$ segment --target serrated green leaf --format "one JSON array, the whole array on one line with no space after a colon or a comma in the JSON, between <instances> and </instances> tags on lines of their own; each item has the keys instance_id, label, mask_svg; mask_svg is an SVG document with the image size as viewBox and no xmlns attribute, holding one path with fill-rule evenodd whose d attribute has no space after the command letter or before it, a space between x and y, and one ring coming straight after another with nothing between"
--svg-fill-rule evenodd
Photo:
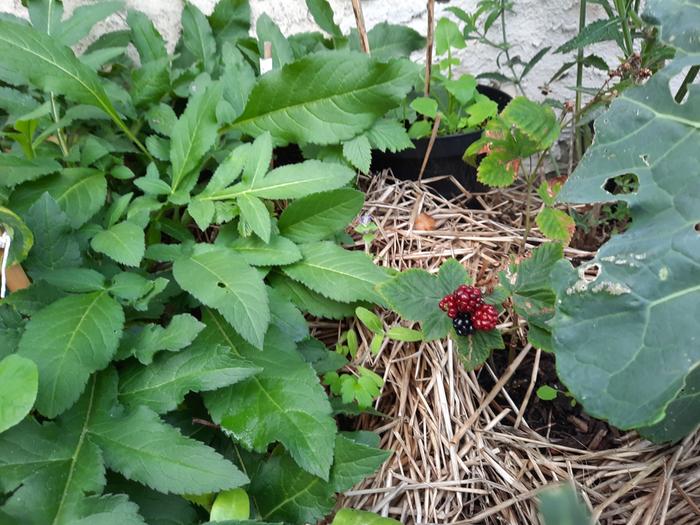
<instances>
[{"instance_id":1,"label":"serrated green leaf","mask_svg":"<svg viewBox=\"0 0 700 525\"><path fill-rule=\"evenodd\" d=\"M68 218L55 201L49 194L45 193L36 202L25 215L29 227L34 233L34 250L27 261L27 268L32 274L39 275L47 273L57 269L77 266L81 263L80 250L77 240L71 233Z\"/></svg>"},{"instance_id":2,"label":"serrated green leaf","mask_svg":"<svg viewBox=\"0 0 700 525\"><path fill-rule=\"evenodd\" d=\"M232 249L202 245L197 245L192 256L176 260L173 266L173 276L182 288L204 304L218 310L230 324L240 333L242 337L261 349L270 318L269 307L266 291L260 275L252 268Z\"/></svg>"},{"instance_id":3,"label":"serrated green leaf","mask_svg":"<svg viewBox=\"0 0 700 525\"><path fill-rule=\"evenodd\" d=\"M298 344L298 350L305 360L313 366L317 374L321 375L335 371L347 364L347 359L337 353L330 350L320 341L314 338L310 338L302 341Z\"/></svg>"},{"instance_id":4,"label":"serrated green leaf","mask_svg":"<svg viewBox=\"0 0 700 525\"><path fill-rule=\"evenodd\" d=\"M355 177L354 170L340 164L315 160L308 160L298 164L282 166L271 171L262 179L258 179L253 183L245 181L226 189L216 191L200 198L207 200L225 200L237 198L246 195L269 199L293 199L303 197L315 193L342 187Z\"/></svg>"},{"instance_id":5,"label":"serrated green leaf","mask_svg":"<svg viewBox=\"0 0 700 525\"><path fill-rule=\"evenodd\" d=\"M130 29L131 40L139 55L142 64L159 61L168 58L164 40L147 15L137 10L129 9L127 13L127 23Z\"/></svg>"},{"instance_id":6,"label":"serrated green leaf","mask_svg":"<svg viewBox=\"0 0 700 525\"><path fill-rule=\"evenodd\" d=\"M16 425L29 413L33 406L36 398L38 387L38 371L34 362L19 355L14 354L6 357L0 361L0 433Z\"/></svg>"},{"instance_id":7,"label":"serrated green leaf","mask_svg":"<svg viewBox=\"0 0 700 525\"><path fill-rule=\"evenodd\" d=\"M138 511L148 525L196 525L199 521L194 506L183 497L176 495L168 495L157 492L138 483L129 481L119 475L109 476L105 492L112 494L124 494L138 506Z\"/></svg>"},{"instance_id":8,"label":"serrated green leaf","mask_svg":"<svg viewBox=\"0 0 700 525\"><path fill-rule=\"evenodd\" d=\"M85 268L61 268L42 274L42 280L62 291L74 293L83 293L99 291L105 288L105 277L99 272Z\"/></svg>"},{"instance_id":9,"label":"serrated green leaf","mask_svg":"<svg viewBox=\"0 0 700 525\"><path fill-rule=\"evenodd\" d=\"M47 158L28 159L8 154L4 154L0 156L0 170L3 174L0 182L0 186L13 187L19 184L33 180L45 175L52 174L62 169L61 165L53 159Z\"/></svg>"},{"instance_id":10,"label":"serrated green leaf","mask_svg":"<svg viewBox=\"0 0 700 525\"><path fill-rule=\"evenodd\" d=\"M101 448L105 463L112 469L118 471L127 478L135 480L161 492L200 494L243 485L249 480L244 475L212 449L197 441L182 436L178 430L163 423L156 414L143 405L122 416L105 418L92 425L92 441Z\"/></svg>"},{"instance_id":11,"label":"serrated green leaf","mask_svg":"<svg viewBox=\"0 0 700 525\"><path fill-rule=\"evenodd\" d=\"M453 293L458 286L469 282L467 273L463 266L453 258L443 263L438 275L432 275L423 270L413 269L405 271L379 286L379 291L385 298L393 310L407 320L418 321L422 323L423 332L426 340L432 340L441 338L447 335L452 325L452 321L438 306L441 299L447 295Z\"/></svg>"},{"instance_id":12,"label":"serrated green leaf","mask_svg":"<svg viewBox=\"0 0 700 525\"><path fill-rule=\"evenodd\" d=\"M472 335L464 337L453 334L452 337L456 344L461 359L464 366L467 370L474 370L483 364L490 356L493 350L505 348L505 344L499 331L494 329L490 331L483 331L477 330Z\"/></svg>"},{"instance_id":13,"label":"serrated green leaf","mask_svg":"<svg viewBox=\"0 0 700 525\"><path fill-rule=\"evenodd\" d=\"M410 107L415 110L419 114L427 116L434 119L436 117L438 108L438 103L436 100L429 97L417 97L410 103Z\"/></svg>"},{"instance_id":14,"label":"serrated green leaf","mask_svg":"<svg viewBox=\"0 0 700 525\"><path fill-rule=\"evenodd\" d=\"M335 500L335 494L333 488L321 479L299 468L288 454L278 454L272 456L262 464L252 480L249 491L255 501L262 520L269 521L282 521L286 523L316 523L330 512L333 508Z\"/></svg>"},{"instance_id":15,"label":"serrated green leaf","mask_svg":"<svg viewBox=\"0 0 700 525\"><path fill-rule=\"evenodd\" d=\"M449 93L455 97L460 104L465 105L472 101L478 93L476 90L477 86L477 80L473 75L463 74L458 79L452 80L447 79L444 83L445 87ZM488 97L483 97L488 100Z\"/></svg>"},{"instance_id":16,"label":"serrated green leaf","mask_svg":"<svg viewBox=\"0 0 700 525\"><path fill-rule=\"evenodd\" d=\"M105 1L97 4L80 6L76 8L68 19L62 21L60 25L49 32L51 34L64 45L71 46L75 44L88 35L90 31L96 23L103 20L124 6L122 1Z\"/></svg>"},{"instance_id":17,"label":"serrated green leaf","mask_svg":"<svg viewBox=\"0 0 700 525\"><path fill-rule=\"evenodd\" d=\"M183 29L182 32L182 42L187 50L189 50L200 63L205 71L212 72L215 64L216 44L211 28L206 18L198 8L194 4L187 2L184 7L181 20Z\"/></svg>"},{"instance_id":18,"label":"serrated green leaf","mask_svg":"<svg viewBox=\"0 0 700 525\"><path fill-rule=\"evenodd\" d=\"M326 32L335 37L342 37L342 32L339 26L334 21L334 15L333 10L327 0L306 0L306 5L309 11L317 25Z\"/></svg>"},{"instance_id":19,"label":"serrated green leaf","mask_svg":"<svg viewBox=\"0 0 700 525\"><path fill-rule=\"evenodd\" d=\"M370 169L372 155L371 154L371 145L366 135L359 135L353 139L343 143L343 155L346 160L363 173L368 173Z\"/></svg>"},{"instance_id":20,"label":"serrated green leaf","mask_svg":"<svg viewBox=\"0 0 700 525\"><path fill-rule=\"evenodd\" d=\"M546 237L550 239L563 242L567 244L569 243L575 231L575 223L573 218L564 211L549 207L545 207L536 215L536 223L542 234Z\"/></svg>"},{"instance_id":21,"label":"serrated green leaf","mask_svg":"<svg viewBox=\"0 0 700 525\"><path fill-rule=\"evenodd\" d=\"M229 42L224 42L222 50L223 73L221 78L224 86L224 97L233 109L232 118L225 123L227 123L239 117L243 112L249 96L256 82L256 77L252 68L243 56L241 52ZM235 1L247 5L247 0L232 0ZM217 8L226 2L225 0L217 4Z\"/></svg>"},{"instance_id":22,"label":"serrated green leaf","mask_svg":"<svg viewBox=\"0 0 700 525\"><path fill-rule=\"evenodd\" d=\"M372 261L365 253L348 251L330 242L319 242L301 246L303 260L282 269L286 275L328 298L343 302L349 302L365 300L373 302L381 302L381 297L374 291L374 287L387 279L387 275L384 269L374 265Z\"/></svg>"},{"instance_id":23,"label":"serrated green leaf","mask_svg":"<svg viewBox=\"0 0 700 525\"><path fill-rule=\"evenodd\" d=\"M331 525L398 525L401 523L396 520L380 516L371 512L349 509L342 509L337 512Z\"/></svg>"},{"instance_id":24,"label":"serrated green leaf","mask_svg":"<svg viewBox=\"0 0 700 525\"><path fill-rule=\"evenodd\" d=\"M123 309L105 291L65 297L41 309L33 315L19 343L19 355L29 358L37 364L40 379L36 408L47 417L54 417L69 408L78 398L84 389L90 374L107 366L116 351L124 321Z\"/></svg>"},{"instance_id":25,"label":"serrated green leaf","mask_svg":"<svg viewBox=\"0 0 700 525\"><path fill-rule=\"evenodd\" d=\"M420 33L409 27L402 25L396 25L385 22L380 22L370 29L367 34L372 58L382 61L387 61L394 58L400 58L409 57L413 51L417 51L424 48L426 40ZM351 29L350 44L350 48L356 50L360 51L359 39L355 28Z\"/></svg>"},{"instance_id":26,"label":"serrated green leaf","mask_svg":"<svg viewBox=\"0 0 700 525\"><path fill-rule=\"evenodd\" d=\"M160 354L149 366L131 365L120 373L119 400L127 406L132 407L143 405L160 414L168 412L176 408L188 392L199 392L215 390L241 381L257 373L260 369L233 355L227 346L211 346L196 345L175 354Z\"/></svg>"},{"instance_id":27,"label":"serrated green leaf","mask_svg":"<svg viewBox=\"0 0 700 525\"><path fill-rule=\"evenodd\" d=\"M403 125L394 120L387 119L383 119L377 121L366 133L373 149L377 149L383 152L389 151L393 153L414 147Z\"/></svg>"},{"instance_id":28,"label":"serrated green leaf","mask_svg":"<svg viewBox=\"0 0 700 525\"><path fill-rule=\"evenodd\" d=\"M518 265L511 267L511 274L516 274L509 278L504 275L500 276L502 281L512 297L513 305L517 314L528 322L528 341L536 347L546 351L552 351L549 321L553 318L556 298L550 274L555 265L563 258L563 246L559 243L545 243L533 251L530 257L521 261Z\"/></svg>"},{"instance_id":29,"label":"serrated green leaf","mask_svg":"<svg viewBox=\"0 0 700 525\"><path fill-rule=\"evenodd\" d=\"M88 168L67 168L60 173L18 186L11 196L11 200L18 210L27 210L47 191L69 218L72 226L77 229L90 219L103 205L106 199L107 187L105 175L100 171Z\"/></svg>"},{"instance_id":30,"label":"serrated green leaf","mask_svg":"<svg viewBox=\"0 0 700 525\"><path fill-rule=\"evenodd\" d=\"M468 106L466 110L469 116L467 120L467 127L471 128L480 126L485 121L497 115L498 113L498 104L494 101L483 95L478 94L474 99L474 103Z\"/></svg>"},{"instance_id":31,"label":"serrated green leaf","mask_svg":"<svg viewBox=\"0 0 700 525\"><path fill-rule=\"evenodd\" d=\"M91 246L93 250L104 254L116 261L127 266L138 267L145 253L145 238L143 229L132 223L126 221L117 224L106 230L101 231L94 236L91 241Z\"/></svg>"},{"instance_id":32,"label":"serrated green leaf","mask_svg":"<svg viewBox=\"0 0 700 525\"><path fill-rule=\"evenodd\" d=\"M373 443L366 442L369 438L366 434L377 437L369 432L360 432L354 433L344 432L338 434L336 438L334 461L329 482L336 492L345 492L368 476L372 474L391 456L391 452L379 448L378 439L372 439Z\"/></svg>"},{"instance_id":33,"label":"serrated green leaf","mask_svg":"<svg viewBox=\"0 0 700 525\"><path fill-rule=\"evenodd\" d=\"M432 130L432 126L430 122L426 120L416 120L410 127L407 133L409 138L414 140L430 136Z\"/></svg>"},{"instance_id":34,"label":"serrated green leaf","mask_svg":"<svg viewBox=\"0 0 700 525\"><path fill-rule=\"evenodd\" d=\"M153 356L160 351L178 352L189 345L206 326L190 314L178 314L173 317L167 327L154 324L148 324L137 330L127 332L121 342L119 353L122 358L131 355L135 357L144 365L149 365L153 360Z\"/></svg>"},{"instance_id":35,"label":"serrated green leaf","mask_svg":"<svg viewBox=\"0 0 700 525\"><path fill-rule=\"evenodd\" d=\"M298 243L305 243L321 240L341 230L351 222L361 210L364 203L364 193L348 188L313 194L290 203L280 216L278 224L281 234Z\"/></svg>"},{"instance_id":36,"label":"serrated green leaf","mask_svg":"<svg viewBox=\"0 0 700 525\"><path fill-rule=\"evenodd\" d=\"M271 321L274 325L294 342L298 342L309 337L309 330L307 322L303 315L289 299L281 292L273 288L268 288L268 293L270 301Z\"/></svg>"},{"instance_id":37,"label":"serrated green leaf","mask_svg":"<svg viewBox=\"0 0 700 525\"><path fill-rule=\"evenodd\" d=\"M271 229L271 222L270 213L263 201L256 197L244 194L237 198L237 203L241 212L241 217L246 221L253 231L263 242L267 243L270 241Z\"/></svg>"},{"instance_id":38,"label":"serrated green leaf","mask_svg":"<svg viewBox=\"0 0 700 525\"><path fill-rule=\"evenodd\" d=\"M207 312L205 316L207 327L200 337L201 342L207 344L223 344L232 348L237 355L263 370L258 374L236 386L205 394L205 402L213 419L232 432L240 442L248 448L263 451L274 441L282 442L300 467L327 480L332 461L336 427L326 395L310 365L301 359L292 341L273 326L268 331L263 352L249 346L233 332L220 316Z\"/></svg>"},{"instance_id":39,"label":"serrated green leaf","mask_svg":"<svg viewBox=\"0 0 700 525\"><path fill-rule=\"evenodd\" d=\"M221 97L222 88L220 84L216 83L194 94L172 131L172 137L170 151L170 159L172 163L172 192L175 193L183 185L183 190L189 192L196 181L198 174L196 172L203 157L213 145L217 137L218 125L216 117L216 105Z\"/></svg>"},{"instance_id":40,"label":"serrated green leaf","mask_svg":"<svg viewBox=\"0 0 700 525\"><path fill-rule=\"evenodd\" d=\"M277 25L266 13L262 13L258 18L256 25L256 32L258 39L258 49L260 56L264 56L264 42L270 42L272 45L272 59L274 68L278 69L294 60L294 55L290 44Z\"/></svg>"},{"instance_id":41,"label":"serrated green leaf","mask_svg":"<svg viewBox=\"0 0 700 525\"><path fill-rule=\"evenodd\" d=\"M20 339L24 330L24 326L26 322L19 313L8 304L0 305L0 337L4 344L0 349L0 359L1 359L16 352ZM12 295L17 296L14 292Z\"/></svg>"},{"instance_id":42,"label":"serrated green leaf","mask_svg":"<svg viewBox=\"0 0 700 525\"><path fill-rule=\"evenodd\" d=\"M462 49L466 47L464 37L455 22L447 18L442 17L438 21L435 28L435 49L437 55L443 55L451 48L458 49Z\"/></svg>"},{"instance_id":43,"label":"serrated green leaf","mask_svg":"<svg viewBox=\"0 0 700 525\"><path fill-rule=\"evenodd\" d=\"M260 80L252 91L245 111L231 127L254 136L270 130L274 137L284 141L300 143L332 144L351 139L372 126L375 120L400 103L412 87L417 73L417 66L403 60L392 61L387 64L377 62L360 53L327 52L323 51L303 58L279 70L269 73ZM311 92L301 86L306 86L311 75L324 80Z\"/></svg>"},{"instance_id":44,"label":"serrated green leaf","mask_svg":"<svg viewBox=\"0 0 700 525\"><path fill-rule=\"evenodd\" d=\"M606 41L614 40L618 42L622 42L621 21L617 16L611 18L596 20L587 25L575 36L557 48L554 53L568 53L575 50L587 47L593 44Z\"/></svg>"},{"instance_id":45,"label":"serrated green leaf","mask_svg":"<svg viewBox=\"0 0 700 525\"><path fill-rule=\"evenodd\" d=\"M220 0L209 17L209 23L213 31L215 38L221 48L226 41L233 43L238 39L247 37L250 29L250 8L248 0Z\"/></svg>"},{"instance_id":46,"label":"serrated green leaf","mask_svg":"<svg viewBox=\"0 0 700 525\"><path fill-rule=\"evenodd\" d=\"M53 37L41 33L29 27L0 20L0 65L41 89L47 92L59 93L74 101L95 106L103 110L125 133L141 147L119 115L109 98L97 74L77 59L71 49L58 43Z\"/></svg>"},{"instance_id":47,"label":"serrated green leaf","mask_svg":"<svg viewBox=\"0 0 700 525\"><path fill-rule=\"evenodd\" d=\"M295 243L285 237L273 235L268 243L256 238L249 237L238 239L227 245L233 250L244 258L247 263L256 266L284 266L295 262L302 258L301 252Z\"/></svg>"},{"instance_id":48,"label":"serrated green leaf","mask_svg":"<svg viewBox=\"0 0 700 525\"><path fill-rule=\"evenodd\" d=\"M303 311L318 317L332 319L343 319L354 315L354 305L335 301L311 290L304 285L298 282L279 274L272 274L269 279L273 287L285 294L293 303Z\"/></svg>"}]
</instances>

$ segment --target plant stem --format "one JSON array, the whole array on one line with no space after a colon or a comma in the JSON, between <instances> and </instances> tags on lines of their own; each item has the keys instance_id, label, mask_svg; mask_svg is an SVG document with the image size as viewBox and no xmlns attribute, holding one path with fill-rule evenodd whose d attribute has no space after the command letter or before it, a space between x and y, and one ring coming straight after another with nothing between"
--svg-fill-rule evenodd
<instances>
[{"instance_id":1,"label":"plant stem","mask_svg":"<svg viewBox=\"0 0 700 525\"><path fill-rule=\"evenodd\" d=\"M625 0L614 0L616 9L620 18L622 28L625 47L627 57L631 56L633 52L633 42L629 25L628 9Z\"/></svg>"},{"instance_id":2,"label":"plant stem","mask_svg":"<svg viewBox=\"0 0 700 525\"><path fill-rule=\"evenodd\" d=\"M582 97L583 71L584 67L583 60L583 48L579 48L577 54L577 67L575 105L575 112L574 117L575 123L578 119L581 111ZM586 25L586 16L587 0L580 0L579 25L579 34L583 31ZM574 149L581 152L583 151L583 136L578 132L575 126L572 131L575 135L574 142L577 148L573 148L569 155L574 156Z\"/></svg>"},{"instance_id":3,"label":"plant stem","mask_svg":"<svg viewBox=\"0 0 700 525\"><path fill-rule=\"evenodd\" d=\"M700 65L695 65L690 68L679 89L675 97L675 100L678 104L682 102L686 95L688 90L688 86L693 83L697 76L700 71Z\"/></svg>"},{"instance_id":4,"label":"plant stem","mask_svg":"<svg viewBox=\"0 0 700 525\"><path fill-rule=\"evenodd\" d=\"M512 81L519 90L523 96L526 96L523 88L521 84L520 79L516 73L512 63L509 51L510 46L508 45L505 16L506 6L506 0L501 0L500 5L500 12L502 36L503 45L502 48L506 57L507 62L512 75Z\"/></svg>"},{"instance_id":5,"label":"plant stem","mask_svg":"<svg viewBox=\"0 0 700 525\"><path fill-rule=\"evenodd\" d=\"M57 136L62 153L64 157L68 157L69 153L65 137L61 128L59 127L57 130ZM58 111L58 105L57 107L55 96L52 91L50 94L50 102L53 120L57 125L60 118Z\"/></svg>"}]
</instances>

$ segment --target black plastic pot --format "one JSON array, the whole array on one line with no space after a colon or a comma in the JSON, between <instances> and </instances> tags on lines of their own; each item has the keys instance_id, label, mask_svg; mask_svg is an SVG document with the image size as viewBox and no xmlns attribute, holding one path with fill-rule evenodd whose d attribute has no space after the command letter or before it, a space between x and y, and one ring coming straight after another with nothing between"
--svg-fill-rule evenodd
<instances>
[{"instance_id":1,"label":"black plastic pot","mask_svg":"<svg viewBox=\"0 0 700 525\"><path fill-rule=\"evenodd\" d=\"M467 190L471 192L480 192L489 189L477 181L475 168L467 164L463 160L464 153L469 146L481 137L481 131L471 133L437 137L433 146L430 157L423 176L423 180L441 176L451 175ZM429 137L424 139L414 140L415 148L396 153L373 151L372 160L372 171L378 171L389 168L397 178L404 180L417 180L419 176L426 150L429 142ZM501 112L511 100L511 96L497 89L487 86L478 86L478 91L497 103ZM436 192L448 198L458 195L462 191L448 178L427 184Z\"/></svg>"}]
</instances>

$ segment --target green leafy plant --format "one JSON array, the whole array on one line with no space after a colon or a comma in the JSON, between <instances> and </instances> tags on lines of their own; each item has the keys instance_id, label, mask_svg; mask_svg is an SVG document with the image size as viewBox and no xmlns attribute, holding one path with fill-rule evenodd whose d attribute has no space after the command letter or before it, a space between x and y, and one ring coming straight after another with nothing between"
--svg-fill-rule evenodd
<instances>
[{"instance_id":1,"label":"green leafy plant","mask_svg":"<svg viewBox=\"0 0 700 525\"><path fill-rule=\"evenodd\" d=\"M498 52L496 63L498 70L480 73L477 78L482 79L489 79L514 85L522 95L526 95L521 83L549 51L551 47L546 47L540 50L527 61L516 55L511 55L511 46L508 40L507 21L506 14L513 12L514 2L506 0L479 0L476 5L474 11L469 13L456 6L446 8L463 23L461 34L465 43L476 42L494 49ZM494 38L489 35L491 28L499 20L501 29L500 35ZM450 31L455 34L454 30Z\"/></svg>"},{"instance_id":2,"label":"green leafy plant","mask_svg":"<svg viewBox=\"0 0 700 525\"><path fill-rule=\"evenodd\" d=\"M464 267L457 260L451 259L442 264L437 276L419 269L406 270L380 285L378 289L390 307L404 319L421 322L423 336L426 341L441 339L449 335L454 342L467 369L473 369L483 364L490 355L492 350L504 348L503 340L498 328L486 331L479 330L468 336L458 336L453 327L453 321L440 307L441 300L460 286L471 282ZM500 297L488 297L483 298L487 304L491 302L498 305Z\"/></svg>"},{"instance_id":3,"label":"green leafy plant","mask_svg":"<svg viewBox=\"0 0 700 525\"><path fill-rule=\"evenodd\" d=\"M557 299L553 330L553 343L560 378L590 415L603 418L622 429L639 428L642 434L658 441L675 441L693 430L700 423L697 396L700 356L692 327L688 326L689 312L696 312L700 299L696 278L698 262L698 179L690 176L698 157L698 92L695 85L685 85L689 101L679 104L669 89L669 81L687 67L697 65L700 54L697 37L700 20L696 3L649 1L645 17L659 27L659 40L675 48L677 57L642 86L627 89L596 122L597 138L558 197L565 202L592 203L621 200L627 203L633 220L627 230L609 240L589 264L577 269L562 261L553 276ZM605 190L606 182L619 175L635 174L640 184L635 193L612 195ZM614 353L609 350L612 340L616 341Z\"/></svg>"},{"instance_id":4,"label":"green leafy plant","mask_svg":"<svg viewBox=\"0 0 700 525\"><path fill-rule=\"evenodd\" d=\"M548 152L559 136L560 125L551 107L536 103L524 97L515 97L498 116L490 120L481 139L473 143L466 151L464 157L466 161L476 164L477 155L485 155L478 164L477 177L480 182L495 187L506 187L514 183L519 176L523 177L526 183L526 192L525 229L522 243L528 238L531 226L531 198L537 180L542 176L540 170ZM544 180L536 191L544 203L535 220L540 230L547 238L569 243L575 228L574 220L566 213L553 207L562 183L556 180ZM534 165L527 160L537 155ZM530 163L530 169L525 168Z\"/></svg>"},{"instance_id":5,"label":"green leafy plant","mask_svg":"<svg viewBox=\"0 0 700 525\"><path fill-rule=\"evenodd\" d=\"M261 77L257 75L258 42L248 37L250 11L246 1L222 0L208 18L189 3L183 11L183 33L172 58L151 21L138 11L127 11L128 30L103 35L78 58L69 47L121 4L106 2L80 8L74 17L63 21L59 1L30 2L30 22L0 19L0 167L0 228L12 238L9 264L22 263L33 283L0 301L0 511L1 521L30 524L203 522L222 519L296 523L316 522L332 511L336 497L377 468L387 457L373 434L339 432L333 417L335 400L318 378L346 367L348 361L311 336L305 314L336 319L353 316L357 307L384 301L374 288L389 277L365 252L347 250L334 241L359 214L365 199L351 184L355 174L346 164L316 159L280 167L270 166L274 147L288 140L329 145L372 129L387 110L400 103L413 67L405 61L382 62L351 51L327 51L296 60L278 47L278 69ZM342 77L326 76L321 85L279 90L282 82L306 83L308 71L352 64ZM379 388L374 374L366 369L357 384L365 388L368 377ZM132 43L139 56L139 66L124 51ZM308 114L301 126L293 118Z\"/></svg>"},{"instance_id":6,"label":"green leafy plant","mask_svg":"<svg viewBox=\"0 0 700 525\"><path fill-rule=\"evenodd\" d=\"M498 104L477 91L477 80L473 75L463 74L456 76L452 69L460 65L459 59L454 56L454 51L466 47L466 42L456 23L448 18L444 17L438 20L435 29L435 51L438 58L445 56L437 62L438 67L432 70L430 82L430 95L413 98L409 107L418 115L422 117L411 122L408 132L412 139L424 138L431 135L435 122L439 118L438 134L443 135L462 133L478 129L489 119L498 113Z\"/></svg>"}]
</instances>

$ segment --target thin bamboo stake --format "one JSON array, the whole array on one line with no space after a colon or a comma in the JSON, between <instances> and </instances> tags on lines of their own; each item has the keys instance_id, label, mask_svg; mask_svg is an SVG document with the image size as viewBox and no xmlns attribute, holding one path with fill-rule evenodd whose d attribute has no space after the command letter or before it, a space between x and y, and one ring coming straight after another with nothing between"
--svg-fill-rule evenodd
<instances>
[{"instance_id":1,"label":"thin bamboo stake","mask_svg":"<svg viewBox=\"0 0 700 525\"><path fill-rule=\"evenodd\" d=\"M418 179L418 183L422 182L423 175L428 163L431 152L434 145L441 120L441 115L438 113L435 118L430 138L426 150L422 164Z\"/></svg>"},{"instance_id":2,"label":"thin bamboo stake","mask_svg":"<svg viewBox=\"0 0 700 525\"><path fill-rule=\"evenodd\" d=\"M357 26L358 31L360 39L361 48L366 54L370 54L370 49L368 37L365 25L363 13L361 4L360 0L352 0L352 4Z\"/></svg>"},{"instance_id":3,"label":"thin bamboo stake","mask_svg":"<svg viewBox=\"0 0 700 525\"><path fill-rule=\"evenodd\" d=\"M427 6L428 16L428 31L427 35L426 58L425 81L425 86L424 91L426 98L430 93L430 83L432 68L432 59L434 40L434 0L428 0Z\"/></svg>"}]
</instances>

